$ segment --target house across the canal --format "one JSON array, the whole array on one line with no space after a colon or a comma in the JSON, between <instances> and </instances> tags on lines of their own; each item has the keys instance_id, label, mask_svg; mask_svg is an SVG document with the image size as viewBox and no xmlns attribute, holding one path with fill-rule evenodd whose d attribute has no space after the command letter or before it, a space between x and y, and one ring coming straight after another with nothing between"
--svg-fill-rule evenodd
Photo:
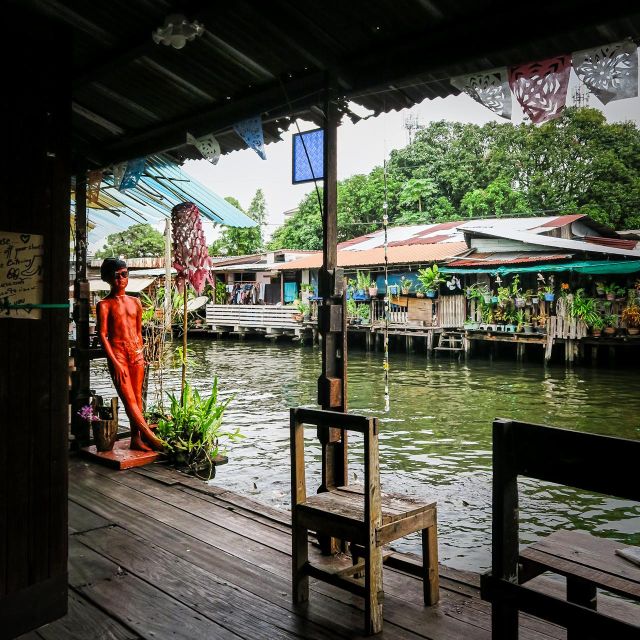
<instances>
[{"instance_id":1,"label":"house across the canal","mask_svg":"<svg viewBox=\"0 0 640 640\"><path fill-rule=\"evenodd\" d=\"M633 314L624 311L637 306L636 280L640 272L640 252L637 235L619 233L581 214L563 216L496 218L388 228L386 243L386 277L385 272L385 237L383 229L338 244L338 263L351 285L348 289L348 316L350 333L359 334L369 348L384 331L405 337L411 348L431 350L469 351L479 343L515 343L515 351L521 358L527 345L537 345L549 360L555 344L564 344L567 359L585 355L585 346L593 356L598 346L632 346L636 344ZM281 289L275 305L258 298L260 304L266 303L260 312L209 308L209 323L216 331L263 332L270 334L314 335L315 327L315 295L322 252L309 252L296 258L288 251L285 258L270 259L265 256L245 256L215 265L214 270L230 284L257 281L260 273L270 286ZM417 274L436 263L443 277L434 298L426 297ZM372 285L363 295L355 295L357 278ZM225 313L233 315L224 323L221 319ZM389 309L384 305L388 291Z\"/></svg>"}]
</instances>

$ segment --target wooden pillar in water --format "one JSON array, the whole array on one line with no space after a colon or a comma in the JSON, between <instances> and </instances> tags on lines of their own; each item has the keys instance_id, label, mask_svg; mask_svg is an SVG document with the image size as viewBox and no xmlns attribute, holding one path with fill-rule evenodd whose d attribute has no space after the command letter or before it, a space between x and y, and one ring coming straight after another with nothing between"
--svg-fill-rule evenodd
<instances>
[{"instance_id":1,"label":"wooden pillar in water","mask_svg":"<svg viewBox=\"0 0 640 640\"><path fill-rule=\"evenodd\" d=\"M323 239L323 263L319 273L319 294L322 298L318 311L318 326L322 339L322 372L318 380L318 402L324 409L343 412L347 410L347 331L343 273L337 267L337 133L338 113L328 81L324 106L325 119L324 139ZM322 479L319 491L326 491L333 487L347 484L347 435L338 429L317 428L322 452ZM332 539L319 540L324 553L330 553L338 550L338 542Z\"/></svg>"},{"instance_id":2,"label":"wooden pillar in water","mask_svg":"<svg viewBox=\"0 0 640 640\"><path fill-rule=\"evenodd\" d=\"M518 342L516 346L517 350L517 361L519 362L523 362L524 358L525 348L525 343L521 342Z\"/></svg>"},{"instance_id":3,"label":"wooden pillar in water","mask_svg":"<svg viewBox=\"0 0 640 640\"><path fill-rule=\"evenodd\" d=\"M89 285L87 277L87 247L88 243L87 232L87 178L86 163L83 161L76 164L75 209L75 260L74 305L73 315L76 328L76 337L75 348L73 352L75 369L72 379L71 399L72 403L71 422L71 431L75 438L75 448L88 445L90 437L90 428L89 423L78 415L80 408L88 404L90 395L89 326Z\"/></svg>"}]
</instances>

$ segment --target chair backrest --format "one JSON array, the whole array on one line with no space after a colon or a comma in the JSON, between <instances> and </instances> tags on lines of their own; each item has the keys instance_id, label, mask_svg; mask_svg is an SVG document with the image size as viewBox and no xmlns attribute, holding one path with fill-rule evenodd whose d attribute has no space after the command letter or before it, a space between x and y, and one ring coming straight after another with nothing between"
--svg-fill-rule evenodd
<instances>
[{"instance_id":1,"label":"chair backrest","mask_svg":"<svg viewBox=\"0 0 640 640\"><path fill-rule=\"evenodd\" d=\"M635 471L640 457L640 441L580 432L548 426L497 418L493 424L493 503L492 570L494 576L506 579L515 579L517 574L518 552L518 503L517 478L520 475L640 502L640 483L628 480Z\"/></svg>"},{"instance_id":2,"label":"chair backrest","mask_svg":"<svg viewBox=\"0 0 640 640\"><path fill-rule=\"evenodd\" d=\"M290 412L291 446L292 508L306 500L306 490L304 456L304 425L315 426L319 429L337 429L358 432L364 434L365 507L364 512L364 523L381 524L381 506L379 472L378 423L378 418L323 410L292 408Z\"/></svg>"}]
</instances>

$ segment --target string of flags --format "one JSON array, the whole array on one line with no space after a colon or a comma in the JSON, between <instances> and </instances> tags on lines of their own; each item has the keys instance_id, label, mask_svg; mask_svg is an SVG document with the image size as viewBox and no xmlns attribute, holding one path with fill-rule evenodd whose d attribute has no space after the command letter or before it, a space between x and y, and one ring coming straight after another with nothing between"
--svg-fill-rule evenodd
<instances>
[{"instance_id":1,"label":"string of flags","mask_svg":"<svg viewBox=\"0 0 640 640\"><path fill-rule=\"evenodd\" d=\"M541 61L457 76L451 79L452 85L503 118L510 119L512 114L511 93L533 123L539 124L558 117L566 107L566 98L571 68L590 91L604 104L617 100L638 96L638 53L636 45L632 40L624 40L599 47L574 52L570 55L562 55Z\"/></svg>"}]
</instances>

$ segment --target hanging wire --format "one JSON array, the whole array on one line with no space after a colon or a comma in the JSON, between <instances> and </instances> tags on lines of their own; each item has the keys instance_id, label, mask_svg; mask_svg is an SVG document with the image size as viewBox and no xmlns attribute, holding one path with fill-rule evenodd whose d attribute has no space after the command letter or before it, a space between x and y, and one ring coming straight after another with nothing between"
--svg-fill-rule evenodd
<instances>
[{"instance_id":1,"label":"hanging wire","mask_svg":"<svg viewBox=\"0 0 640 640\"><path fill-rule=\"evenodd\" d=\"M388 273L388 214L386 158L383 165L383 182L384 188L383 192L384 196L383 205L384 253L384 266L385 288L384 302L385 316L384 330L383 334L384 338L384 358L383 362L384 378L384 391L385 413L390 411L389 367L389 334L390 312L390 303Z\"/></svg>"}]
</instances>

